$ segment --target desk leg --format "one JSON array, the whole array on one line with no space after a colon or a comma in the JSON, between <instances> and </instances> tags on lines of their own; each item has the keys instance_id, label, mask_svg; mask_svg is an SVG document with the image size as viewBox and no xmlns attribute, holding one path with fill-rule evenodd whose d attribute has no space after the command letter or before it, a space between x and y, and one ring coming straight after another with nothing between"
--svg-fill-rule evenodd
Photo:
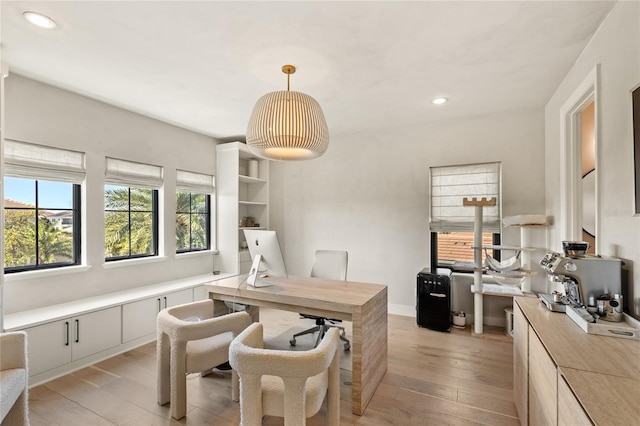
<instances>
[{"instance_id":1,"label":"desk leg","mask_svg":"<svg viewBox=\"0 0 640 426\"><path fill-rule=\"evenodd\" d=\"M352 412L357 415L362 415L387 370L387 332L388 326L387 303L387 288L353 313L352 364L352 384Z\"/></svg>"}]
</instances>

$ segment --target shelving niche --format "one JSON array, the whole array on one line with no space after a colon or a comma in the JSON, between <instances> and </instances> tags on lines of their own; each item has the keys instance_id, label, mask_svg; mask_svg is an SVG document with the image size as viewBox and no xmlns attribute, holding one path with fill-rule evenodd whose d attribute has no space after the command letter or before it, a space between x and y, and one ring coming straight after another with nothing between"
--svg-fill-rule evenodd
<instances>
[{"instance_id":1,"label":"shelving niche","mask_svg":"<svg viewBox=\"0 0 640 426\"><path fill-rule=\"evenodd\" d=\"M245 273L249 271L251 260L247 249L242 248L244 237L243 229L269 229L269 223L268 193L269 161L255 156L245 144L240 142L232 142L218 145L216 149L216 159L218 222L218 248L220 252L221 266L223 272L236 273ZM250 176L249 165L250 159L258 162L258 172L256 177ZM254 218L253 225L247 226L246 217Z\"/></svg>"}]
</instances>

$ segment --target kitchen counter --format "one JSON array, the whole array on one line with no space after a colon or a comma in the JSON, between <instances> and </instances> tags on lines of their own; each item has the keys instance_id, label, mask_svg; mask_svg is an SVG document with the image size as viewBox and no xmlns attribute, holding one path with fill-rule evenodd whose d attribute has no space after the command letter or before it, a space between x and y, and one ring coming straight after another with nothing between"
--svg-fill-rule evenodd
<instances>
[{"instance_id":1,"label":"kitchen counter","mask_svg":"<svg viewBox=\"0 0 640 426\"><path fill-rule=\"evenodd\" d=\"M546 351L558 368L558 373L563 376L569 387L590 419L595 424L609 425L614 424L628 425L640 423L640 341L620 338L587 334L565 314L550 311L537 299L518 297L514 299ZM562 406L558 406L558 411L562 410Z\"/></svg>"}]
</instances>

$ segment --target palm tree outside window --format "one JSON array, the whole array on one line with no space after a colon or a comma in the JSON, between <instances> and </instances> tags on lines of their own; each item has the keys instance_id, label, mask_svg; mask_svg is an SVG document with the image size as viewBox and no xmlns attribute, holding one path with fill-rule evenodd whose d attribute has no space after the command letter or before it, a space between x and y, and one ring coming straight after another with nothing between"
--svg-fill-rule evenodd
<instances>
[{"instance_id":1,"label":"palm tree outside window","mask_svg":"<svg viewBox=\"0 0 640 426\"><path fill-rule=\"evenodd\" d=\"M105 185L105 260L110 261L131 258L154 256L158 255L158 191L153 189L129 187L114 185Z\"/></svg>"},{"instance_id":2,"label":"palm tree outside window","mask_svg":"<svg viewBox=\"0 0 640 426\"><path fill-rule=\"evenodd\" d=\"M209 229L210 217L210 195L199 193L178 191L176 194L176 252L181 253L206 250L210 249L210 233Z\"/></svg>"}]
</instances>

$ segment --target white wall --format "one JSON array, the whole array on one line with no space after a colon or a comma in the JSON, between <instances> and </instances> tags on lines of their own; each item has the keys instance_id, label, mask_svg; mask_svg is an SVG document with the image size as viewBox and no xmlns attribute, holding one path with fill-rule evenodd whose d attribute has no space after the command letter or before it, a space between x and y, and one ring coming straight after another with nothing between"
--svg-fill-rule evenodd
<instances>
[{"instance_id":1,"label":"white wall","mask_svg":"<svg viewBox=\"0 0 640 426\"><path fill-rule=\"evenodd\" d=\"M215 140L207 137L19 76L13 72L6 80L6 138L71 149L85 152L87 169L86 190L83 194L86 215L83 219L83 247L90 269L80 273L55 275L45 272L38 278L16 280L17 276L7 277L4 288L5 314L184 277L211 272L213 263L211 252L194 256L175 256L175 169L181 169L212 174L215 170ZM163 261L108 269L104 269L104 176L105 156L114 157L164 166L164 191L168 195L160 198L160 209L164 214L164 221L161 215L161 249L166 257Z\"/></svg>"},{"instance_id":2,"label":"white wall","mask_svg":"<svg viewBox=\"0 0 640 426\"><path fill-rule=\"evenodd\" d=\"M593 69L599 65L599 89L596 121L598 129L597 166L598 203L597 210L601 226L597 238L600 254L621 257L626 261L630 274L630 289L626 296L635 316L640 318L640 217L634 215L634 190L631 92L640 82L640 1L617 3L560 85L548 103L545 110L546 136L545 150L547 214L555 217L556 226L549 228L550 247L557 251L561 250L560 222L561 218L560 199L558 184L560 180L561 155L560 128L560 109Z\"/></svg>"},{"instance_id":3,"label":"white wall","mask_svg":"<svg viewBox=\"0 0 640 426\"><path fill-rule=\"evenodd\" d=\"M272 162L271 167L270 192L270 214L272 229L278 230L290 275L308 275L315 249L346 249L349 253L349 280L388 284L390 312L415 314L416 273L429 264L428 201L429 166L502 161L503 173L503 214L544 213L544 133L543 110L512 112L433 124L394 128L381 132L369 132L331 137L329 151L317 160L301 162ZM519 243L519 229L507 229L502 240L506 243ZM535 239L536 245L545 246L544 231ZM538 260L545 252L541 252L534 260ZM443 107L456 107L454 103Z\"/></svg>"}]
</instances>

